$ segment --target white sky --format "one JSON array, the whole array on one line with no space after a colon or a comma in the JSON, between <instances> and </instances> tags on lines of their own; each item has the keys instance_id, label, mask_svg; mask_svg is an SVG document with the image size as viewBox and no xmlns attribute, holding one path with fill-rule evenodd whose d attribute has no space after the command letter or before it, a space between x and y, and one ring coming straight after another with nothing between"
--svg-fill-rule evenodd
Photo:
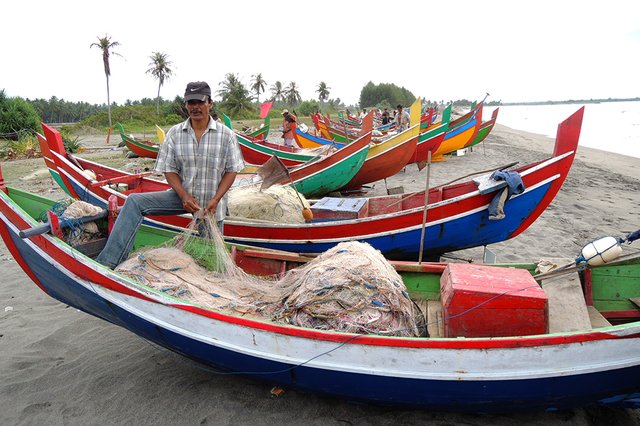
<instances>
[{"instance_id":1,"label":"white sky","mask_svg":"<svg viewBox=\"0 0 640 426\"><path fill-rule=\"evenodd\" d=\"M330 88L330 96L352 105L358 102L361 89L367 82L396 84L430 100L481 99L489 91L489 100L518 101L579 99L640 96L640 1L545 0L527 1L476 1L378 0L266 1L248 0L175 2L128 0L91 1L11 0L0 5L0 87L9 96L49 99L52 95L73 102L106 103L106 85L100 50L88 46L106 34L121 44L111 58L111 100L121 104L128 99L155 98L158 82L146 73L152 51L167 53L175 75L160 90L166 100L182 94L188 81L206 80L215 92L226 73L236 73L248 87L253 74L262 73L268 88L277 80L286 85L295 80L304 99L317 99L316 87L323 80Z\"/></svg>"}]
</instances>

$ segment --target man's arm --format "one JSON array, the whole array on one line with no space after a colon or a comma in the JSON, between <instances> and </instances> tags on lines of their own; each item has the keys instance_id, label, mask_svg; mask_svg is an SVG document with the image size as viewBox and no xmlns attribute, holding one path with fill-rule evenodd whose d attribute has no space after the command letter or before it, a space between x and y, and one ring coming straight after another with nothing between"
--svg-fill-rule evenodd
<instances>
[{"instance_id":1,"label":"man's arm","mask_svg":"<svg viewBox=\"0 0 640 426\"><path fill-rule=\"evenodd\" d=\"M167 182L180 198L182 202L184 208L187 212L192 213L199 211L201 208L197 200L190 194L185 189L182 184L182 180L178 174L173 172L165 172L165 177Z\"/></svg>"},{"instance_id":2,"label":"man's arm","mask_svg":"<svg viewBox=\"0 0 640 426\"><path fill-rule=\"evenodd\" d=\"M215 213L216 209L219 202L229 189L232 185L236 177L237 173L235 172L225 172L222 177L220 183L214 196L209 202L206 208L207 212Z\"/></svg>"}]
</instances>

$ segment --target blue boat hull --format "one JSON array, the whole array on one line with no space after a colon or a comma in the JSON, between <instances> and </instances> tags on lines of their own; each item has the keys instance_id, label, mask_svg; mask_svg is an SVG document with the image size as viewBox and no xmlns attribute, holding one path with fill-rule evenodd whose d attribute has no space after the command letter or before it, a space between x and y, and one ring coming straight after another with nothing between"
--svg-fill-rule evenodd
<instances>
[{"instance_id":1,"label":"blue boat hull","mask_svg":"<svg viewBox=\"0 0 640 426\"><path fill-rule=\"evenodd\" d=\"M640 373L640 366L596 373L521 380L429 380L401 377L388 377L371 374L361 374L293 365L239 353L218 347L172 331L107 301L77 282L73 275L63 272L62 267L43 256L24 240L12 233L11 240L35 276L50 296L64 303L125 328L140 336L166 348L214 368L234 374L252 377L291 388L331 395L347 400L362 401L379 405L401 405L448 411L493 412L571 408L593 403L620 405L633 403L638 387L637 378ZM619 389L629 389L628 393L619 393Z\"/></svg>"}]
</instances>

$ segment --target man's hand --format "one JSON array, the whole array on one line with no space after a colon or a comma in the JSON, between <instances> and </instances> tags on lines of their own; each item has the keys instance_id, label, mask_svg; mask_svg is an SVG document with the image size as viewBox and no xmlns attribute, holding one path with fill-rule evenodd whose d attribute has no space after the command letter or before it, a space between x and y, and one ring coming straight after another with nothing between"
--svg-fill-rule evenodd
<instances>
[{"instance_id":1,"label":"man's hand","mask_svg":"<svg viewBox=\"0 0 640 426\"><path fill-rule=\"evenodd\" d=\"M214 197L209 202L205 210L205 212L215 214L219 200Z\"/></svg>"},{"instance_id":2,"label":"man's hand","mask_svg":"<svg viewBox=\"0 0 640 426\"><path fill-rule=\"evenodd\" d=\"M200 210L201 208L199 205L198 201L192 196L188 194L182 198L182 200L183 208L189 213L194 213Z\"/></svg>"}]
</instances>

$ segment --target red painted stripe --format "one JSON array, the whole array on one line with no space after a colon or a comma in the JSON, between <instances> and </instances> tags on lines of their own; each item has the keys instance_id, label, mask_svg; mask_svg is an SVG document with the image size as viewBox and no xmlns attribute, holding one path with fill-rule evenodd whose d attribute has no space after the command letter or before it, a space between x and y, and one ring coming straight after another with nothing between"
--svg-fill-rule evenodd
<instances>
[{"instance_id":1,"label":"red painted stripe","mask_svg":"<svg viewBox=\"0 0 640 426\"><path fill-rule=\"evenodd\" d=\"M595 331L571 335L482 339L421 339L417 338L409 339L397 337L387 337L371 335L357 335L334 332L329 332L285 326L232 316L191 306L179 305L171 305L179 309L224 322L269 332L302 338L340 343L346 343L364 345L413 348L452 349L484 349L550 346L620 338L622 337ZM624 338L640 337L640 333L630 336L624 336Z\"/></svg>"}]
</instances>

